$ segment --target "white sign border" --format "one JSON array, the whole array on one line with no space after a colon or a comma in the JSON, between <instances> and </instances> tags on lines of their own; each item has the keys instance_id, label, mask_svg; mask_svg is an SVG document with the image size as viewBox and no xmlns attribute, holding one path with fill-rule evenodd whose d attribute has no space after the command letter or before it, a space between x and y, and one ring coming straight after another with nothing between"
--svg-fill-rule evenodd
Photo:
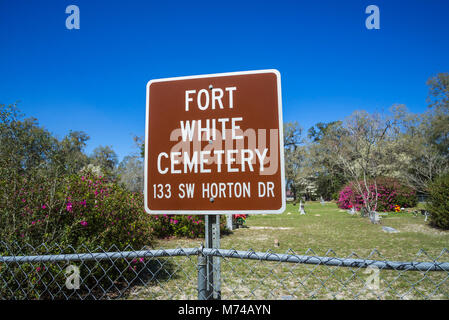
<instances>
[{"instance_id":1,"label":"white sign border","mask_svg":"<svg viewBox=\"0 0 449 320\"><path fill-rule=\"evenodd\" d=\"M286 207L285 173L284 156L283 126L282 109L281 78L280 72L275 69L267 69L263 70L258 70L234 72L200 75L177 77L148 80L146 87L146 113L145 136L144 185L144 204L146 213L153 215L168 214L172 213L173 214L182 215L184 214L197 215L232 214L240 213L247 214L280 214L284 212ZM281 177L281 183L282 193L281 191L282 203L281 208L274 210L151 210L148 206L148 197L147 193L148 183L149 183L147 174L148 166L148 157L149 109L149 90L152 83L183 80L231 76L257 74L261 74L264 73L275 73L277 80L278 108L279 130L279 137Z\"/></svg>"}]
</instances>

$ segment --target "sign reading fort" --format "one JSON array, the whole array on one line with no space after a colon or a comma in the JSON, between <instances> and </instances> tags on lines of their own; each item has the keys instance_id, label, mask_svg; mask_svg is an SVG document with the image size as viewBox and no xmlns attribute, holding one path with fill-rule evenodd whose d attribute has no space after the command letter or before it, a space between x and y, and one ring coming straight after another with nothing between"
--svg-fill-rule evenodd
<instances>
[{"instance_id":1,"label":"sign reading fort","mask_svg":"<svg viewBox=\"0 0 449 320\"><path fill-rule=\"evenodd\" d=\"M281 87L280 73L276 70L261 70L152 80L147 83L146 111L145 160L145 210L152 215L165 213L182 214L267 213L282 213L285 208L284 166Z\"/></svg>"}]
</instances>

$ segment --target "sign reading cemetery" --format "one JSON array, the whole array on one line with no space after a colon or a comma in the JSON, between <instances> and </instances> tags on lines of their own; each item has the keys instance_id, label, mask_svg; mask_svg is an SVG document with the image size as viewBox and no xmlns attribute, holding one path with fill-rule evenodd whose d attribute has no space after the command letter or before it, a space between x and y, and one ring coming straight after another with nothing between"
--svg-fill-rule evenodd
<instances>
[{"instance_id":1,"label":"sign reading cemetery","mask_svg":"<svg viewBox=\"0 0 449 320\"><path fill-rule=\"evenodd\" d=\"M253 71L217 74L152 80L147 83L145 155L145 210L151 214L171 213L178 214L265 213L282 213L285 208L284 164L281 90L280 73L276 70Z\"/></svg>"}]
</instances>

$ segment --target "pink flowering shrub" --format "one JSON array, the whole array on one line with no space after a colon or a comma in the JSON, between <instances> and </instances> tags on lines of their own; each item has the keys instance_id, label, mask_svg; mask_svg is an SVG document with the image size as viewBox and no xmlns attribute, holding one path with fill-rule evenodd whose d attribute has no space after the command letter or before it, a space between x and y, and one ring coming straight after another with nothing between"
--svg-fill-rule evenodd
<instances>
[{"instance_id":1,"label":"pink flowering shrub","mask_svg":"<svg viewBox=\"0 0 449 320\"><path fill-rule=\"evenodd\" d=\"M2 214L3 223L11 227L2 229L2 240L9 242L14 241L31 245L37 247L44 243L50 244L55 243L62 247L70 245L75 248L81 246L94 249L100 246L106 249L112 246L121 249L130 246L139 249L145 246L152 246L155 238L180 237L196 238L204 237L204 215L148 215L144 210L143 194L130 192L116 183L109 181L105 178L87 172L57 180L41 179L33 178L32 180L23 178L16 184L21 186L14 194L3 195L11 202L10 207L15 209ZM4 187L0 191L6 191L10 188ZM224 233L224 220L221 228Z\"/></svg>"},{"instance_id":2,"label":"pink flowering shrub","mask_svg":"<svg viewBox=\"0 0 449 320\"><path fill-rule=\"evenodd\" d=\"M10 210L3 212L2 221L10 228L2 228L2 240L9 242L27 243L35 247L39 246L43 243L50 244L57 243L60 247L71 246L76 248L81 246L94 249L99 246L107 249L113 245L118 249L124 248L129 245L139 249L144 246L152 246L154 239L152 232L152 220L144 211L140 195L131 193L117 184L110 182L103 177L97 177L90 173L62 178L58 181L46 179L41 180L20 178L19 182L20 187L15 193L9 196L9 200L14 211Z\"/></svg>"},{"instance_id":3,"label":"pink flowering shrub","mask_svg":"<svg viewBox=\"0 0 449 320\"><path fill-rule=\"evenodd\" d=\"M357 196L356 198L356 191L355 193L352 187L352 183L351 183L347 185L346 185L341 189L337 202L338 207L342 209L349 209L353 207L355 207L356 210L360 210L361 204L361 200L360 202Z\"/></svg>"},{"instance_id":4,"label":"pink flowering shrub","mask_svg":"<svg viewBox=\"0 0 449 320\"><path fill-rule=\"evenodd\" d=\"M176 237L199 238L204 237L205 225L205 219L203 215L170 215L165 214L152 216L152 231L155 237L159 238ZM228 232L225 228L226 220L222 215L220 223L220 230L221 234L225 234Z\"/></svg>"},{"instance_id":5,"label":"pink flowering shrub","mask_svg":"<svg viewBox=\"0 0 449 320\"><path fill-rule=\"evenodd\" d=\"M152 216L153 222L153 231L155 236L159 238L164 238L172 236L193 238L204 237L204 217L195 215L169 215L165 214L161 215Z\"/></svg>"},{"instance_id":6,"label":"pink flowering shrub","mask_svg":"<svg viewBox=\"0 0 449 320\"><path fill-rule=\"evenodd\" d=\"M10 207L14 208L14 215L2 214L5 224L12 227L2 229L2 240L29 244L36 247L44 243L50 244L57 243L60 247L71 246L75 248L81 246L94 249L100 246L106 249L112 246L121 249L130 246L139 249L145 246L152 246L155 238L180 237L196 238L204 237L204 215L148 215L144 210L143 194L130 192L116 183L108 181L105 177L96 176L92 173L87 172L56 180L43 179L41 180L21 178L19 182L20 187L14 195L4 196L11 201ZM222 231L224 232L225 221L222 221ZM0 189L0 191L10 190L6 187ZM10 221L5 220L10 216Z\"/></svg>"},{"instance_id":7,"label":"pink flowering shrub","mask_svg":"<svg viewBox=\"0 0 449 320\"><path fill-rule=\"evenodd\" d=\"M404 208L417 206L417 199L416 192L412 189L401 184L397 180L390 178L382 178L377 180L377 207L375 210L384 212L389 211L394 211L394 207L397 205ZM350 182L341 189L337 203L338 207L342 209L349 209L353 206L356 210L360 210L363 207L364 201L362 196L357 190L352 182ZM370 199L376 197L376 188L373 182L369 186L371 197ZM365 192L364 196L367 197L367 193Z\"/></svg>"},{"instance_id":8,"label":"pink flowering shrub","mask_svg":"<svg viewBox=\"0 0 449 320\"><path fill-rule=\"evenodd\" d=\"M154 247L154 239L174 236L195 238L204 236L204 216L185 215L179 216L171 215L151 216L144 211L143 195L139 193L132 193L116 183L90 173L84 173L61 178L57 180L36 177L30 178L19 177L17 190L13 189L8 181L0 179L0 199L8 199L7 207L0 207L1 232L0 255L22 254L27 255L94 252L99 250L114 251L149 248ZM102 286L106 288L111 286L110 279L122 279L124 283L135 278L137 273L145 273L153 266L150 260L140 257L133 259L119 259L113 262L102 260L100 269L95 261L82 263L80 272L87 275L83 280L84 284L91 287L96 285L96 279L101 279ZM60 265L53 263L33 264L21 264L16 273L24 277L22 281L29 281L31 290L23 297L34 298L42 298L42 296L33 296L38 292L44 292L45 286L65 284L65 277ZM8 296L7 286L14 286L16 279L4 275L7 285L0 289L0 296ZM108 270L108 277L104 277L104 270Z\"/></svg>"},{"instance_id":9,"label":"pink flowering shrub","mask_svg":"<svg viewBox=\"0 0 449 320\"><path fill-rule=\"evenodd\" d=\"M142 193L132 193L115 184L110 183L104 178L87 175L76 178L69 187L70 195L67 199L66 211L74 216L78 224L77 226L79 230L88 234L101 234L110 239L112 244L123 247L129 245L135 248L151 245L154 238L180 237L195 238L204 237L204 216L192 215L148 215L144 210L144 199ZM68 243L72 243L75 239L71 239Z\"/></svg>"}]
</instances>

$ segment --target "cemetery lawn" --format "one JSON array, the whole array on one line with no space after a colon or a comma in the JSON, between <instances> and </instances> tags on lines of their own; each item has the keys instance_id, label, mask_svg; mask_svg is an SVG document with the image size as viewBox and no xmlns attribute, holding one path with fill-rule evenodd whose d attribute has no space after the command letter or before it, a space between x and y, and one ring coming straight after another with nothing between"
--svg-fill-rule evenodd
<instances>
[{"instance_id":1,"label":"cemetery lawn","mask_svg":"<svg viewBox=\"0 0 449 320\"><path fill-rule=\"evenodd\" d=\"M246 227L235 230L229 235L221 236L221 249L252 250L259 252L289 253L317 256L331 256L343 258L363 258L375 260L414 261L431 261L438 258L444 248L449 248L449 232L436 229L429 226L422 215L414 216L411 212L389 213L382 217L381 224L371 224L368 218L348 214L345 210L338 209L335 203L306 202L306 215L299 214L297 205L288 204L284 213L277 215L252 215L247 218ZM363 274L367 269L347 268L254 261L235 259L222 259L222 291L223 299L281 299L286 297L294 299L374 299L379 296L366 290L364 280L370 274ZM436 272L430 273L381 270L380 287L385 289L381 296L386 299L421 299L426 296L435 299L449 299L449 281L447 273ZM176 299L196 299L196 257L176 257L171 260L180 278L173 277L170 281L178 290L173 291L167 290L169 283L163 284L164 290L147 292L136 291L129 298ZM168 239L158 241L156 248L198 247L204 239ZM388 233L382 230L383 226L391 227L400 232ZM449 262L449 252L445 252L438 260ZM436 290L435 282L442 285ZM180 291L179 281L184 282ZM276 240L280 246L275 245Z\"/></svg>"},{"instance_id":2,"label":"cemetery lawn","mask_svg":"<svg viewBox=\"0 0 449 320\"><path fill-rule=\"evenodd\" d=\"M363 218L357 215L352 216L344 210L340 210L335 203L327 203L323 206L318 202L306 202L306 215L300 215L298 211L298 205L287 204L285 212L281 214L251 215L247 218L246 226L233 231L231 235L221 235L221 248L227 249L263 251L271 250L280 253L284 253L290 249L299 254L304 254L307 249L311 249L318 255L324 255L331 249L339 256L346 256L354 252L361 257L367 257L375 248L386 260L412 260L421 249L425 250L430 256L437 257L444 247L449 249L449 231L443 231L429 226L422 215L414 216L411 212L399 213L389 212L386 216L382 216L381 224L371 224L368 218ZM171 239L158 241L157 247L167 248L184 247L197 247L204 239ZM396 229L399 233L387 233L382 230L382 226L387 226ZM279 248L273 244L276 238L279 242Z\"/></svg>"}]
</instances>

